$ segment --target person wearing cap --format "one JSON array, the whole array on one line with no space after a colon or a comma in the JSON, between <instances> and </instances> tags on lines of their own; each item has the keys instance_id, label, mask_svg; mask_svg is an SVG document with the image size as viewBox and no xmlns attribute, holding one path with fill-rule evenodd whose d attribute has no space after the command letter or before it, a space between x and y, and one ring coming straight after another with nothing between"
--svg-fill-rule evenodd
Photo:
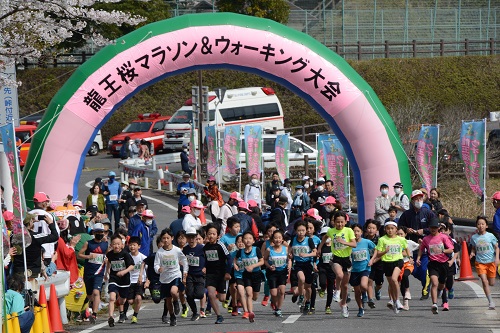
<instances>
[{"instance_id":1,"label":"person wearing cap","mask_svg":"<svg viewBox=\"0 0 500 333\"><path fill-rule=\"evenodd\" d=\"M122 191L118 201L119 203L119 214L123 219L126 227L128 224L128 215L129 199L133 197L133 193L132 192L129 188L129 182L125 180L121 180L121 187Z\"/></svg>"},{"instance_id":2,"label":"person wearing cap","mask_svg":"<svg viewBox=\"0 0 500 333\"><path fill-rule=\"evenodd\" d=\"M310 195L309 195L311 203L311 207L313 207L317 209L320 213L320 214L324 211L324 207L320 205L325 202L325 200L328 195L324 188L325 180L323 177L321 177L317 179L316 184L316 188L312 191Z\"/></svg>"},{"instance_id":3,"label":"person wearing cap","mask_svg":"<svg viewBox=\"0 0 500 333\"><path fill-rule=\"evenodd\" d=\"M31 280L38 277L42 270L42 247L47 244L52 245L57 241L59 237L58 228L54 220L45 215L45 220L44 220L48 227L49 233L39 232L36 231L35 224L38 220L36 215L29 213L24 218L23 223L29 234L29 238L25 237L28 244L31 237L31 244L24 248L16 249L17 251L14 256L13 265L13 273L23 277L25 272L23 250L26 255L26 264L28 271L28 278Z\"/></svg>"},{"instance_id":4,"label":"person wearing cap","mask_svg":"<svg viewBox=\"0 0 500 333\"><path fill-rule=\"evenodd\" d=\"M240 201L238 204L238 213L232 216L236 218L240 221L240 233L242 234L248 231L252 232L252 233L256 239L257 238L259 233L257 227L252 218L248 213L252 211L249 208L248 203L244 201Z\"/></svg>"},{"instance_id":5,"label":"person wearing cap","mask_svg":"<svg viewBox=\"0 0 500 333\"><path fill-rule=\"evenodd\" d=\"M184 206L181 211L182 217L175 220L170 223L169 227L174 235L176 235L179 231L183 230L183 226L182 225L184 218L187 214L190 214L190 210L191 211L189 206ZM174 245L178 246L177 241L174 236L173 243Z\"/></svg>"},{"instance_id":6,"label":"person wearing cap","mask_svg":"<svg viewBox=\"0 0 500 333\"><path fill-rule=\"evenodd\" d=\"M36 216L37 216L34 225L34 230L46 234L50 234L51 232L47 221L49 220L56 223L57 217L53 214L47 212L50 205L50 198L43 192L37 192L34 196L33 201L34 205L34 209L28 212ZM52 243L44 243L42 247L46 250L42 256L46 267L51 263L53 254L55 253L55 246L57 240ZM54 225L58 234L60 233L57 223L54 224ZM39 218L43 215L45 215L44 219Z\"/></svg>"},{"instance_id":7,"label":"person wearing cap","mask_svg":"<svg viewBox=\"0 0 500 333\"><path fill-rule=\"evenodd\" d=\"M423 194L423 207L428 208L426 209L432 210L432 206L429 200L428 192L426 188L420 188L420 190Z\"/></svg>"},{"instance_id":8,"label":"person wearing cap","mask_svg":"<svg viewBox=\"0 0 500 333\"><path fill-rule=\"evenodd\" d=\"M308 194L309 195L314 189L314 181L312 178L311 180L309 176L303 176L302 181L302 186L304 186L304 192Z\"/></svg>"},{"instance_id":9,"label":"person wearing cap","mask_svg":"<svg viewBox=\"0 0 500 333\"><path fill-rule=\"evenodd\" d=\"M259 179L259 175L255 174L252 174L248 184L245 185L243 198L245 202L249 202L249 200L253 200L258 203L259 209L261 206L261 196L262 188Z\"/></svg>"},{"instance_id":10,"label":"person wearing cap","mask_svg":"<svg viewBox=\"0 0 500 333\"><path fill-rule=\"evenodd\" d=\"M188 190L191 188L195 188L194 184L190 181L190 174L185 172L182 176L182 182L180 182L177 186L177 192L175 192L179 195L178 208L178 218L180 218L181 214L181 210L183 206L189 206L190 203L187 196Z\"/></svg>"},{"instance_id":11,"label":"person wearing cap","mask_svg":"<svg viewBox=\"0 0 500 333\"><path fill-rule=\"evenodd\" d=\"M3 212L2 215L5 222L5 226L7 227L7 230L11 231L12 229L12 223L15 217L13 212L7 210Z\"/></svg>"},{"instance_id":12,"label":"person wearing cap","mask_svg":"<svg viewBox=\"0 0 500 333\"><path fill-rule=\"evenodd\" d=\"M181 154L180 152L181 164L181 168L183 172L189 174L190 177L192 175L192 171L189 164L188 147L186 144L183 144Z\"/></svg>"},{"instance_id":13,"label":"person wearing cap","mask_svg":"<svg viewBox=\"0 0 500 333\"><path fill-rule=\"evenodd\" d=\"M495 210L495 214L494 214L492 227L493 231L493 233L500 241L500 191L498 191L493 194L492 199L492 203Z\"/></svg>"},{"instance_id":14,"label":"person wearing cap","mask_svg":"<svg viewBox=\"0 0 500 333\"><path fill-rule=\"evenodd\" d=\"M90 318L91 322L95 323L100 302L100 295L102 288L105 269L104 259L109 247L109 242L104 240L104 227L102 223L96 223L91 231L94 237L93 239L86 241L78 253L78 259L85 259L83 280L84 280L88 300L92 305L92 314Z\"/></svg>"},{"instance_id":15,"label":"person wearing cap","mask_svg":"<svg viewBox=\"0 0 500 333\"><path fill-rule=\"evenodd\" d=\"M191 227L186 230L186 235L188 243L182 250L187 259L189 267L188 274L186 280L186 298L192 313L191 321L196 321L201 317L194 299L203 299L205 295L205 275L203 269L205 266L205 258L202 244L198 244L196 240L197 234L197 229ZM203 310L203 305L201 305L200 312Z\"/></svg>"},{"instance_id":16,"label":"person wearing cap","mask_svg":"<svg viewBox=\"0 0 500 333\"><path fill-rule=\"evenodd\" d=\"M116 173L113 171L109 171L108 176L108 181L104 184L102 189L105 200L106 208L106 213L109 218L112 222L114 217L114 221L115 231L119 228L120 219L120 215L119 204L118 200L121 196L122 189L117 181L115 181Z\"/></svg>"},{"instance_id":17,"label":"person wearing cap","mask_svg":"<svg viewBox=\"0 0 500 333\"><path fill-rule=\"evenodd\" d=\"M408 197L403 191L403 184L400 182L396 182L393 186L394 191L395 195L391 198L391 202L390 205L395 207L397 210L396 218L399 218L404 211L409 209L409 203L410 201Z\"/></svg>"},{"instance_id":18,"label":"person wearing cap","mask_svg":"<svg viewBox=\"0 0 500 333\"><path fill-rule=\"evenodd\" d=\"M106 207L105 204L105 199L101 192L101 187L102 186L95 182L89 190L89 194L86 199L86 206L88 211L88 207L95 206L99 208L96 210L102 213L104 212Z\"/></svg>"},{"instance_id":19,"label":"person wearing cap","mask_svg":"<svg viewBox=\"0 0 500 333\"><path fill-rule=\"evenodd\" d=\"M285 212L286 212L289 219L290 215L290 212L293 201L292 199L291 182L289 178L286 178L284 181L284 185L281 189L281 194L282 196L286 196L288 199L288 203L286 207L285 208Z\"/></svg>"},{"instance_id":20,"label":"person wearing cap","mask_svg":"<svg viewBox=\"0 0 500 333\"><path fill-rule=\"evenodd\" d=\"M145 208L146 210L148 207L148 203L146 199L142 196L142 187L136 185L133 190L132 197L128 199L127 204L129 207L132 206L138 206L139 202L141 202Z\"/></svg>"},{"instance_id":21,"label":"person wearing cap","mask_svg":"<svg viewBox=\"0 0 500 333\"><path fill-rule=\"evenodd\" d=\"M201 213L201 210L206 208L207 207L203 206L202 202L198 200L193 200L189 205L190 209L190 213L185 215L182 224L182 228L185 232L188 228L193 227L197 230L201 228L202 226L201 219L200 221L199 217Z\"/></svg>"},{"instance_id":22,"label":"person wearing cap","mask_svg":"<svg viewBox=\"0 0 500 333\"><path fill-rule=\"evenodd\" d=\"M136 139L128 141L130 142L130 154L129 154L132 159L136 159L139 157L140 149L140 139Z\"/></svg>"},{"instance_id":23,"label":"person wearing cap","mask_svg":"<svg viewBox=\"0 0 500 333\"><path fill-rule=\"evenodd\" d=\"M380 223L380 224L384 224L385 220L390 217L388 212L391 205L391 198L388 193L389 193L389 187L387 183L382 183L380 186L381 195L375 198L375 210L374 219Z\"/></svg>"},{"instance_id":24,"label":"person wearing cap","mask_svg":"<svg viewBox=\"0 0 500 333\"><path fill-rule=\"evenodd\" d=\"M273 225L284 232L286 231L288 224L288 219L287 215L285 211L285 208L288 204L288 198L285 196L280 196L277 203L276 207L271 211L270 222Z\"/></svg>"},{"instance_id":25,"label":"person wearing cap","mask_svg":"<svg viewBox=\"0 0 500 333\"><path fill-rule=\"evenodd\" d=\"M158 231L156 223L154 219L155 217L151 210L145 210L141 215L141 223L135 225L131 233L129 232L130 237L136 236L140 237L141 241L141 245L139 251L147 257L152 251L153 240Z\"/></svg>"},{"instance_id":26,"label":"person wearing cap","mask_svg":"<svg viewBox=\"0 0 500 333\"><path fill-rule=\"evenodd\" d=\"M339 206L339 202L332 196L328 196L325 200L321 205L323 209L319 212L321 216L325 222L326 225L329 226L333 227L333 222L335 213L341 210L337 207Z\"/></svg>"},{"instance_id":27,"label":"person wearing cap","mask_svg":"<svg viewBox=\"0 0 500 333\"><path fill-rule=\"evenodd\" d=\"M439 219L436 217L429 221L428 226L431 233L423 238L419 248L416 264L420 266L422 253L427 252L429 257L429 261L427 267L431 282L431 293L432 305L431 310L434 314L438 314L437 298L438 294L438 290L441 291L445 288L445 283L448 276L449 260L449 254L452 254L454 250L454 246L451 238L439 231L440 224ZM443 310L448 311L449 309L448 305L446 302L443 306Z\"/></svg>"},{"instance_id":28,"label":"person wearing cap","mask_svg":"<svg viewBox=\"0 0 500 333\"><path fill-rule=\"evenodd\" d=\"M290 215L290 221L293 221L302 216L303 213L307 211L310 207L310 201L309 197L306 192L304 192L304 185L296 185L295 188L295 193L292 202L291 210Z\"/></svg>"},{"instance_id":29,"label":"person wearing cap","mask_svg":"<svg viewBox=\"0 0 500 333\"><path fill-rule=\"evenodd\" d=\"M204 188L204 193L209 202L207 205L211 214L213 222L216 218L220 212L220 208L224 203L221 193L216 183L215 176L209 176L206 184Z\"/></svg>"},{"instance_id":30,"label":"person wearing cap","mask_svg":"<svg viewBox=\"0 0 500 333\"><path fill-rule=\"evenodd\" d=\"M437 216L432 211L424 206L424 194L419 190L413 190L411 197L410 208L401 215L398 222L398 226L404 226L407 228L408 238L418 243L420 239L429 234L428 222ZM416 267L412 273L412 275L422 282L422 295L421 299L426 299L429 297L428 288L429 282L427 274L427 269L428 257L426 253L423 253L421 259L421 265ZM418 251L413 251L413 259L416 261L418 255Z\"/></svg>"},{"instance_id":31,"label":"person wearing cap","mask_svg":"<svg viewBox=\"0 0 500 333\"><path fill-rule=\"evenodd\" d=\"M274 202L276 197L272 195L274 195L275 187L280 188L282 185L280 181L279 175L275 170L272 174L272 178L271 182L266 185L266 204L271 205L270 203Z\"/></svg>"},{"instance_id":32,"label":"person wearing cap","mask_svg":"<svg viewBox=\"0 0 500 333\"><path fill-rule=\"evenodd\" d=\"M129 223L127 227L127 234L130 236L137 226L141 224L142 222L142 214L146 209L147 208L145 202L142 200L140 200L135 203L137 205L128 207L135 207L135 214L129 217Z\"/></svg>"},{"instance_id":33,"label":"person wearing cap","mask_svg":"<svg viewBox=\"0 0 500 333\"><path fill-rule=\"evenodd\" d=\"M227 225L226 223L228 218L238 213L237 206L239 201L241 201L240 194L235 191L230 194L229 200L220 208L219 216L218 214L216 222L221 226L220 232L221 236L224 234L226 229Z\"/></svg>"}]
</instances>

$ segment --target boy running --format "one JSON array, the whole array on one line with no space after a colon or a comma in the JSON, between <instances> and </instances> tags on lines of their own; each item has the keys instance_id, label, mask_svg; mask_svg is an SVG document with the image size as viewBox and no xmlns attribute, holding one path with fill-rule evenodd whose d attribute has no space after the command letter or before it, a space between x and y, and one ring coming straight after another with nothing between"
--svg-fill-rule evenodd
<instances>
[{"instance_id":1,"label":"boy running","mask_svg":"<svg viewBox=\"0 0 500 333\"><path fill-rule=\"evenodd\" d=\"M129 246L130 254L134 261L134 269L130 273L130 283L129 292L127 298L128 302L130 305L134 304L133 308L134 312L130 322L134 324L138 322L138 319L137 319L140 308L142 304L142 296L144 292L143 285L145 281L145 269L144 271L145 263L144 261L147 257L142 253L138 251L141 246L141 238L136 236L132 236L129 241ZM118 321L121 322L122 318Z\"/></svg>"}]
</instances>

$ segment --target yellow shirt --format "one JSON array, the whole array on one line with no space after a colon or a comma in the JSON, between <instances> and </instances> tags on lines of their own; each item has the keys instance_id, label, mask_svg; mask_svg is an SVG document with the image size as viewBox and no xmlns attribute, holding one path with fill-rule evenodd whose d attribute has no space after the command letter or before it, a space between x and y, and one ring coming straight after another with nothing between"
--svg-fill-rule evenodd
<instances>
[{"instance_id":1,"label":"yellow shirt","mask_svg":"<svg viewBox=\"0 0 500 333\"><path fill-rule=\"evenodd\" d=\"M339 230L335 228L330 228L327 233L327 236L331 238L331 248L332 254L338 257L346 258L351 256L352 247L346 245L338 242L336 240L337 237L341 237L344 241L349 242L353 241L356 238L352 229L347 227L342 228L344 229Z\"/></svg>"},{"instance_id":2,"label":"yellow shirt","mask_svg":"<svg viewBox=\"0 0 500 333\"><path fill-rule=\"evenodd\" d=\"M408 247L407 240L401 237L397 236L393 238L389 238L386 234L383 237L379 238L376 248L379 252L383 252L387 250L387 253L382 256L381 260L384 262L392 262L397 261L403 258L402 251Z\"/></svg>"}]
</instances>

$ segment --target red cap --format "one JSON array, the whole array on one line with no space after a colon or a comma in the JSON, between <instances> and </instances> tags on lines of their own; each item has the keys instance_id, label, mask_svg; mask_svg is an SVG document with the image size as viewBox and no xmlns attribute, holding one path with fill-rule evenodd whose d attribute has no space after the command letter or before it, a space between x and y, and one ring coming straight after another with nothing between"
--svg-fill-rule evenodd
<instances>
[{"instance_id":1,"label":"red cap","mask_svg":"<svg viewBox=\"0 0 500 333\"><path fill-rule=\"evenodd\" d=\"M9 221L13 220L15 216L14 216L13 212L9 211L5 211L3 214L3 218L5 221Z\"/></svg>"},{"instance_id":2,"label":"red cap","mask_svg":"<svg viewBox=\"0 0 500 333\"><path fill-rule=\"evenodd\" d=\"M36 192L34 196L34 202L45 202L50 200L44 192Z\"/></svg>"},{"instance_id":3,"label":"red cap","mask_svg":"<svg viewBox=\"0 0 500 333\"><path fill-rule=\"evenodd\" d=\"M188 213L188 215L191 211L190 207L188 206L183 206L181 210L181 212Z\"/></svg>"},{"instance_id":4,"label":"red cap","mask_svg":"<svg viewBox=\"0 0 500 333\"><path fill-rule=\"evenodd\" d=\"M203 209L207 207L203 206L202 202L198 200L193 200L195 201L190 202L189 206L190 208Z\"/></svg>"},{"instance_id":5,"label":"red cap","mask_svg":"<svg viewBox=\"0 0 500 333\"><path fill-rule=\"evenodd\" d=\"M241 201L238 203L238 207L239 209L243 209L249 211L251 210L248 207L248 203L244 202L246 201Z\"/></svg>"},{"instance_id":6,"label":"red cap","mask_svg":"<svg viewBox=\"0 0 500 333\"><path fill-rule=\"evenodd\" d=\"M312 217L317 220L322 220L322 218L319 214L318 210L314 208L309 208L311 209L307 210L306 215Z\"/></svg>"},{"instance_id":7,"label":"red cap","mask_svg":"<svg viewBox=\"0 0 500 333\"><path fill-rule=\"evenodd\" d=\"M496 200L500 201L500 191L498 191L494 193L492 197L492 200Z\"/></svg>"},{"instance_id":8,"label":"red cap","mask_svg":"<svg viewBox=\"0 0 500 333\"><path fill-rule=\"evenodd\" d=\"M240 198L240 194L239 193L235 191L236 192L232 192L230 195L230 198L233 199L240 201L243 199Z\"/></svg>"},{"instance_id":9,"label":"red cap","mask_svg":"<svg viewBox=\"0 0 500 333\"><path fill-rule=\"evenodd\" d=\"M251 199L249 200L248 201L248 205L250 208L254 207L258 207L258 205L256 201Z\"/></svg>"},{"instance_id":10,"label":"red cap","mask_svg":"<svg viewBox=\"0 0 500 333\"><path fill-rule=\"evenodd\" d=\"M334 197L330 196L328 196L325 201L325 202L321 204L321 205L334 204L336 203L336 199Z\"/></svg>"}]
</instances>

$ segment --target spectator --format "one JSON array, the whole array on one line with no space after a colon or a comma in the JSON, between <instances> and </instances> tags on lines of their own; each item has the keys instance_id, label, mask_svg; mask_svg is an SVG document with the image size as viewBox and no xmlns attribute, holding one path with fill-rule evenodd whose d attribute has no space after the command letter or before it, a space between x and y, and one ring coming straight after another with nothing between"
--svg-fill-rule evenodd
<instances>
[{"instance_id":1,"label":"spectator","mask_svg":"<svg viewBox=\"0 0 500 333\"><path fill-rule=\"evenodd\" d=\"M291 182L289 178L286 178L284 181L284 185L281 189L281 194L282 196L286 196L288 199L288 203L285 209L286 212L288 217L290 216L290 212L293 201L292 199Z\"/></svg>"},{"instance_id":2,"label":"spectator","mask_svg":"<svg viewBox=\"0 0 500 333\"><path fill-rule=\"evenodd\" d=\"M189 206L184 206L181 211L182 217L172 221L169 227L174 235L178 235L176 234L181 230L183 230L182 224L185 216L187 215L185 214L190 214L191 211ZM173 241L174 245L178 246L177 241L174 237L174 239Z\"/></svg>"},{"instance_id":3,"label":"spectator","mask_svg":"<svg viewBox=\"0 0 500 333\"><path fill-rule=\"evenodd\" d=\"M262 220L261 211L256 201L252 200L248 200L248 206L250 210L249 214L252 218L260 234L264 234L266 226L264 224Z\"/></svg>"},{"instance_id":4,"label":"spectator","mask_svg":"<svg viewBox=\"0 0 500 333\"><path fill-rule=\"evenodd\" d=\"M56 217L46 211L50 208L50 199L45 193L41 192L37 192L34 196L33 200L35 208L28 213L35 215L34 230L40 233L46 234L50 234L51 232L47 222L49 220L56 223ZM58 239L56 239L51 243L44 243L42 246L45 250L43 257L44 262L46 267L51 263L52 257L55 252L55 245ZM59 235L59 227L55 223L54 226ZM42 216L45 216L45 218L41 219Z\"/></svg>"},{"instance_id":5,"label":"spectator","mask_svg":"<svg viewBox=\"0 0 500 333\"><path fill-rule=\"evenodd\" d=\"M195 188L194 184L190 181L190 174L188 173L184 173L182 177L183 181L178 184L177 189L177 194L179 195L178 208L178 218L180 218L182 206L188 206L190 203L187 197L188 191L191 188Z\"/></svg>"},{"instance_id":6,"label":"spectator","mask_svg":"<svg viewBox=\"0 0 500 333\"><path fill-rule=\"evenodd\" d=\"M34 322L34 314L29 308L25 306L25 301L21 293L23 290L23 279L10 278L8 282L9 289L5 293L5 307L6 313L10 314L17 313L19 322L20 330L21 333L29 333L31 329Z\"/></svg>"},{"instance_id":7,"label":"spectator","mask_svg":"<svg viewBox=\"0 0 500 333\"><path fill-rule=\"evenodd\" d=\"M133 159L135 159L139 157L140 149L140 139L136 139L134 140L130 140L131 144L130 145L130 157Z\"/></svg>"},{"instance_id":8,"label":"spectator","mask_svg":"<svg viewBox=\"0 0 500 333\"><path fill-rule=\"evenodd\" d=\"M493 219L493 234L498 238L496 239L500 239L500 191L498 191L493 194L492 199L492 203L495 210L495 213Z\"/></svg>"},{"instance_id":9,"label":"spectator","mask_svg":"<svg viewBox=\"0 0 500 333\"><path fill-rule=\"evenodd\" d=\"M129 220L128 231L128 235L131 236L136 227L142 223L142 213L146 210L146 206L142 200L139 200L136 207L135 214L130 217Z\"/></svg>"},{"instance_id":10,"label":"spectator","mask_svg":"<svg viewBox=\"0 0 500 333\"><path fill-rule=\"evenodd\" d=\"M218 187L214 176L210 176L204 189L204 193L206 197L209 202L207 206L208 207L212 217L212 219L214 222L220 211L220 208L224 203L223 199Z\"/></svg>"},{"instance_id":11,"label":"spectator","mask_svg":"<svg viewBox=\"0 0 500 333\"><path fill-rule=\"evenodd\" d=\"M182 229L185 231L192 227L196 229L196 230L200 229L202 225L200 220L199 217L201 213L201 210L207 208L198 200L193 200L189 205L190 209L190 213L185 215L182 224Z\"/></svg>"},{"instance_id":12,"label":"spectator","mask_svg":"<svg viewBox=\"0 0 500 333\"><path fill-rule=\"evenodd\" d=\"M144 209L148 209L148 204L147 200L143 197L142 196L142 189L141 187L136 185L133 190L133 195L132 197L128 199L127 204L129 207L132 206L137 206L141 203L144 207Z\"/></svg>"},{"instance_id":13,"label":"spectator","mask_svg":"<svg viewBox=\"0 0 500 333\"><path fill-rule=\"evenodd\" d=\"M436 188L432 188L430 191L430 195L429 202L431 205L431 210L435 213L436 213L440 210L443 209L443 206L439 198L440 198L440 191Z\"/></svg>"},{"instance_id":14,"label":"spectator","mask_svg":"<svg viewBox=\"0 0 500 333\"><path fill-rule=\"evenodd\" d=\"M311 192L310 196L311 206L315 208L321 213L321 212L323 208L321 205L325 200L328 195L325 192L324 183L325 185L325 178L321 177L317 179L316 184L317 185L315 189Z\"/></svg>"},{"instance_id":15,"label":"spectator","mask_svg":"<svg viewBox=\"0 0 500 333\"><path fill-rule=\"evenodd\" d=\"M421 188L420 190L423 194L423 207L428 208L426 209L432 210L431 203L430 203L427 190L425 188Z\"/></svg>"},{"instance_id":16,"label":"spectator","mask_svg":"<svg viewBox=\"0 0 500 333\"><path fill-rule=\"evenodd\" d=\"M217 223L220 228L220 233L222 236L225 232L227 224L226 223L228 218L236 214L237 214L237 205L240 200L241 202L240 194L237 192L232 192L228 201L221 207L219 215L217 218Z\"/></svg>"},{"instance_id":17,"label":"spectator","mask_svg":"<svg viewBox=\"0 0 500 333\"><path fill-rule=\"evenodd\" d=\"M288 202L288 198L284 196L282 196L278 198L278 203L275 209L274 208L271 212L270 220L271 219L270 223L275 226L279 229L285 232L288 224L288 219L285 210L286 205L287 206Z\"/></svg>"},{"instance_id":18,"label":"spectator","mask_svg":"<svg viewBox=\"0 0 500 333\"><path fill-rule=\"evenodd\" d=\"M277 187L279 188L282 185L279 178L279 175L276 171L272 173L272 178L271 182L266 185L266 203L270 206L269 202L273 202L274 197L272 197L274 189Z\"/></svg>"},{"instance_id":19,"label":"spectator","mask_svg":"<svg viewBox=\"0 0 500 333\"><path fill-rule=\"evenodd\" d=\"M391 199L388 194L389 188L388 184L387 183L383 183L380 185L380 189L381 195L375 198L375 210L374 219L380 223L384 225L384 221L389 217L388 211L391 204Z\"/></svg>"},{"instance_id":20,"label":"spectator","mask_svg":"<svg viewBox=\"0 0 500 333\"><path fill-rule=\"evenodd\" d=\"M126 136L120 149L120 158L123 160L128 158L131 157L130 141L130 137L128 136Z\"/></svg>"},{"instance_id":21,"label":"spectator","mask_svg":"<svg viewBox=\"0 0 500 333\"><path fill-rule=\"evenodd\" d=\"M133 195L129 188L129 182L124 180L121 181L121 186L122 192L118 201L119 203L119 214L122 218L123 217L126 228L128 225L128 213L129 201L133 196Z\"/></svg>"},{"instance_id":22,"label":"spectator","mask_svg":"<svg viewBox=\"0 0 500 333\"><path fill-rule=\"evenodd\" d=\"M186 144L183 144L182 149L182 151L180 155L181 161L181 168L184 173L189 175L190 176L192 175L192 171L189 164L188 147Z\"/></svg>"},{"instance_id":23,"label":"spectator","mask_svg":"<svg viewBox=\"0 0 500 333\"><path fill-rule=\"evenodd\" d=\"M397 211L396 217L398 217L399 218L404 211L409 209L409 199L407 195L403 192L403 184L400 182L396 182L393 187L395 194L391 199L391 201L390 205L395 207Z\"/></svg>"},{"instance_id":24,"label":"spectator","mask_svg":"<svg viewBox=\"0 0 500 333\"><path fill-rule=\"evenodd\" d=\"M133 229L131 233L128 234L131 236L135 236L139 237L141 241L140 246L139 252L147 256L152 252L152 246L154 237L157 233L158 229L156 223L154 219L155 216L151 210L145 210L141 216L141 223L136 224Z\"/></svg>"},{"instance_id":25,"label":"spectator","mask_svg":"<svg viewBox=\"0 0 500 333\"><path fill-rule=\"evenodd\" d=\"M244 192L244 196L243 198L245 202L249 202L249 200L253 200L257 203L259 207L261 207L262 195L261 191L262 191L261 185L259 180L259 176L256 174L252 174L249 183L245 185Z\"/></svg>"},{"instance_id":26,"label":"spectator","mask_svg":"<svg viewBox=\"0 0 500 333\"><path fill-rule=\"evenodd\" d=\"M327 196L331 196L335 198L337 201L338 202L339 197L337 192L334 191L333 185L333 181L331 180L326 180L325 183L325 190L327 194ZM341 209L341 208L342 207L338 208Z\"/></svg>"},{"instance_id":27,"label":"spectator","mask_svg":"<svg viewBox=\"0 0 500 333\"><path fill-rule=\"evenodd\" d=\"M310 208L310 201L309 197L305 191L304 193L304 186L302 185L297 185L295 188L295 192L294 196L292 200L292 207L290 217L290 221L293 221L298 218Z\"/></svg>"},{"instance_id":28,"label":"spectator","mask_svg":"<svg viewBox=\"0 0 500 333\"><path fill-rule=\"evenodd\" d=\"M270 209L273 209L277 207L279 199L281 195L281 190L279 185L273 185L270 191L270 195L268 196L266 193L266 204L272 208Z\"/></svg>"},{"instance_id":29,"label":"spectator","mask_svg":"<svg viewBox=\"0 0 500 333\"><path fill-rule=\"evenodd\" d=\"M101 188L99 184L95 183L90 189L90 193L87 197L86 202L86 206L88 210L88 207L95 206L99 208L97 210L101 213L105 212L105 201L104 196L99 192L101 192Z\"/></svg>"},{"instance_id":30,"label":"spectator","mask_svg":"<svg viewBox=\"0 0 500 333\"><path fill-rule=\"evenodd\" d=\"M145 160L145 164L147 165L151 157L150 149L148 143L145 139L141 139L143 140L140 140L139 152L139 156L138 157Z\"/></svg>"},{"instance_id":31,"label":"spectator","mask_svg":"<svg viewBox=\"0 0 500 333\"><path fill-rule=\"evenodd\" d=\"M115 231L119 228L120 218L120 214L118 200L121 196L122 190L119 183L115 181L116 173L113 171L109 171L108 176L108 181L104 183L103 190L103 194L105 198L106 210L107 217L112 221L114 216Z\"/></svg>"}]
</instances>

